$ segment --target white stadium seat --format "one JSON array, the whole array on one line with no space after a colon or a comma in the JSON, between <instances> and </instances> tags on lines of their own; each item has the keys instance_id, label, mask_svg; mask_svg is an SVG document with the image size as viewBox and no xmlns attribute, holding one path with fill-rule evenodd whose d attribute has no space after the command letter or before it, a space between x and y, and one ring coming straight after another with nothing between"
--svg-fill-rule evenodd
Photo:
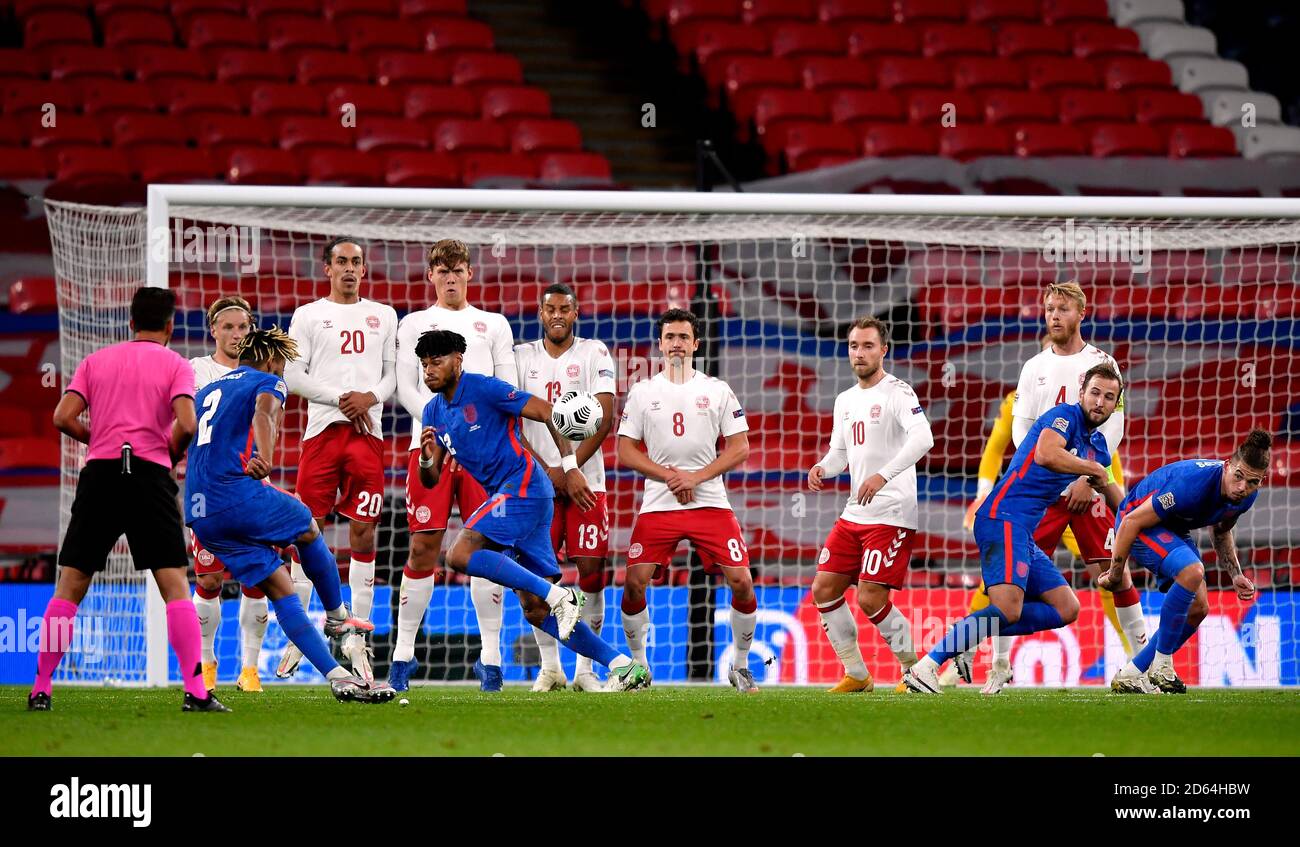
<instances>
[{"instance_id":1,"label":"white stadium seat","mask_svg":"<svg viewBox=\"0 0 1300 847\"><path fill-rule=\"evenodd\" d=\"M1249 103L1255 106L1254 119L1255 125L1272 125L1281 123L1281 108L1279 100L1274 96L1265 92L1250 90L1252 91L1208 91L1200 95L1204 103L1211 122L1218 126L1240 126L1244 114L1242 106Z\"/></svg>"},{"instance_id":2,"label":"white stadium seat","mask_svg":"<svg viewBox=\"0 0 1300 847\"><path fill-rule=\"evenodd\" d=\"M1300 128L1285 126L1259 126L1254 128L1234 127L1232 129L1238 140L1238 146L1246 159L1255 159L1286 156L1300 157Z\"/></svg>"},{"instance_id":3,"label":"white stadium seat","mask_svg":"<svg viewBox=\"0 0 1300 847\"><path fill-rule=\"evenodd\" d=\"M1218 58L1216 37L1212 31L1206 28L1166 22L1155 22L1136 27L1147 55L1154 59L1165 61L1175 57L1195 57Z\"/></svg>"},{"instance_id":4,"label":"white stadium seat","mask_svg":"<svg viewBox=\"0 0 1300 847\"><path fill-rule=\"evenodd\" d=\"M1219 59L1197 58L1186 58L1169 60L1175 83L1182 92L1195 93L1211 89L1230 90L1245 90L1249 88L1249 77L1246 67L1239 62Z\"/></svg>"}]
</instances>

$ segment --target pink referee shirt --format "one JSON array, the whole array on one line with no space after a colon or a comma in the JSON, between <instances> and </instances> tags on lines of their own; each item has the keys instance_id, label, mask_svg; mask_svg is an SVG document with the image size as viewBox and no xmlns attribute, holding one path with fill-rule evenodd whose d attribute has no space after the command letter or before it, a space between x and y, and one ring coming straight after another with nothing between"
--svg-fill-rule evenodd
<instances>
[{"instance_id":1,"label":"pink referee shirt","mask_svg":"<svg viewBox=\"0 0 1300 847\"><path fill-rule=\"evenodd\" d=\"M67 390L79 394L86 401L91 417L88 460L120 458L123 443L131 443L134 457L170 468L172 464L168 445L174 416L171 404L175 397L196 395L193 370L188 361L176 352L156 342L136 340L115 344L92 353L79 365Z\"/></svg>"}]
</instances>

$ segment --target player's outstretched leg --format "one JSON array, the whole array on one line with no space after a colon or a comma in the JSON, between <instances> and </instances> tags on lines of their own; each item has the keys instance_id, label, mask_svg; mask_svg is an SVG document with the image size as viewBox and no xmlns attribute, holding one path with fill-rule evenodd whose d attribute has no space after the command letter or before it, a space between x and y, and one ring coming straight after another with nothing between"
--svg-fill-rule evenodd
<instances>
[{"instance_id":1,"label":"player's outstretched leg","mask_svg":"<svg viewBox=\"0 0 1300 847\"><path fill-rule=\"evenodd\" d=\"M982 641L1000 628L1008 624L1007 619L997 605L991 604L977 611L969 614L949 628L944 637L928 654L920 658L904 675L903 682L911 692L926 694L943 694L938 675L939 667L955 655L973 650Z\"/></svg>"},{"instance_id":2,"label":"player's outstretched leg","mask_svg":"<svg viewBox=\"0 0 1300 847\"><path fill-rule=\"evenodd\" d=\"M260 694L263 690L258 669L260 654L269 617L269 604L263 592L252 586L242 586L239 616L241 639L241 672L237 682L237 688L242 691Z\"/></svg>"},{"instance_id":3,"label":"player's outstretched leg","mask_svg":"<svg viewBox=\"0 0 1300 847\"><path fill-rule=\"evenodd\" d=\"M586 623L579 621L565 645L575 652L607 667L610 672L606 685L598 690L606 692L625 691L648 687L649 677L647 669L632 658L619 653L596 635ZM525 615L535 627L555 637L558 633L558 624L554 615L548 613L548 607L543 599L521 591L520 599L525 608Z\"/></svg>"},{"instance_id":4,"label":"player's outstretched leg","mask_svg":"<svg viewBox=\"0 0 1300 847\"><path fill-rule=\"evenodd\" d=\"M312 589L312 582L307 577L302 567L299 551L296 546L290 548L291 561L290 567L293 590L299 598L301 606L305 609L309 608ZM276 672L276 677L284 679L290 678L295 674L303 656L302 652L292 642L286 646Z\"/></svg>"}]
</instances>

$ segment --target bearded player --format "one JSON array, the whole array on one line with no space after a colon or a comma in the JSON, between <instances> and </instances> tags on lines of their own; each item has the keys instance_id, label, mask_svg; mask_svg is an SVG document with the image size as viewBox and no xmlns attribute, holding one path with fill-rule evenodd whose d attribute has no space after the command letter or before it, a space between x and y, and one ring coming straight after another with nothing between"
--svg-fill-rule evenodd
<instances>
[{"instance_id":1,"label":"bearded player","mask_svg":"<svg viewBox=\"0 0 1300 847\"><path fill-rule=\"evenodd\" d=\"M807 473L810 491L822 491L825 479L849 469L852 494L822 548L811 590L829 641L844 665L845 676L831 693L871 692L874 683L860 651L857 625L844 597L856 577L858 605L884 638L905 672L917 661L909 621L890 599L890 591L902 589L918 524L916 464L934 444L930 427L912 387L883 371L882 363L889 346L889 329L881 320L869 317L854 322L848 337L848 359L858 382L836 398L829 452ZM901 680L898 691L907 691Z\"/></svg>"},{"instance_id":2,"label":"bearded player","mask_svg":"<svg viewBox=\"0 0 1300 847\"><path fill-rule=\"evenodd\" d=\"M576 336L572 330L579 316L579 305L574 291L564 284L553 284L543 291L539 312L543 338L514 347L521 389L553 404L570 390L594 394L602 409L601 423L594 435L573 445L575 458L593 493L594 506L585 510L567 494L561 460L545 423L524 419L524 435L546 470L556 493L550 538L559 558L561 549L577 568L583 600L581 619L599 636L604 618L604 593L609 532L609 523L605 497L605 468L601 447L612 426L614 396L616 389L614 363L604 343ZM560 664L558 644L554 638L536 627L534 632L540 652L541 668L532 690L540 692L564 689L568 683ZM592 658L578 654L573 690L593 693L604 687L593 671Z\"/></svg>"}]
</instances>

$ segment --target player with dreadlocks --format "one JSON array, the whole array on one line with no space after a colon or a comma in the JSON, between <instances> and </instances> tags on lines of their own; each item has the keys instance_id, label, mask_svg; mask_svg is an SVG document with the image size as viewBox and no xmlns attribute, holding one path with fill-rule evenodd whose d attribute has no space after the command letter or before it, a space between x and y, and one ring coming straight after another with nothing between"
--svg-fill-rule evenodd
<instances>
[{"instance_id":1,"label":"player with dreadlocks","mask_svg":"<svg viewBox=\"0 0 1300 847\"><path fill-rule=\"evenodd\" d=\"M238 345L239 367L208 384L195 399L199 414L198 434L189 452L185 502L186 521L201 544L224 562L234 578L245 585L256 585L269 599L287 636L329 680L336 699L375 702L391 700L396 692L385 684L373 685L352 676L336 663L325 640L314 630L275 548L296 544L306 572L326 607L325 636L335 637L373 629L373 624L352 618L344 601L334 555L328 548L308 508L301 501L265 481L272 471L272 458L288 391L283 379L284 367L299 356L296 342L277 327L250 331Z\"/></svg>"}]
</instances>

